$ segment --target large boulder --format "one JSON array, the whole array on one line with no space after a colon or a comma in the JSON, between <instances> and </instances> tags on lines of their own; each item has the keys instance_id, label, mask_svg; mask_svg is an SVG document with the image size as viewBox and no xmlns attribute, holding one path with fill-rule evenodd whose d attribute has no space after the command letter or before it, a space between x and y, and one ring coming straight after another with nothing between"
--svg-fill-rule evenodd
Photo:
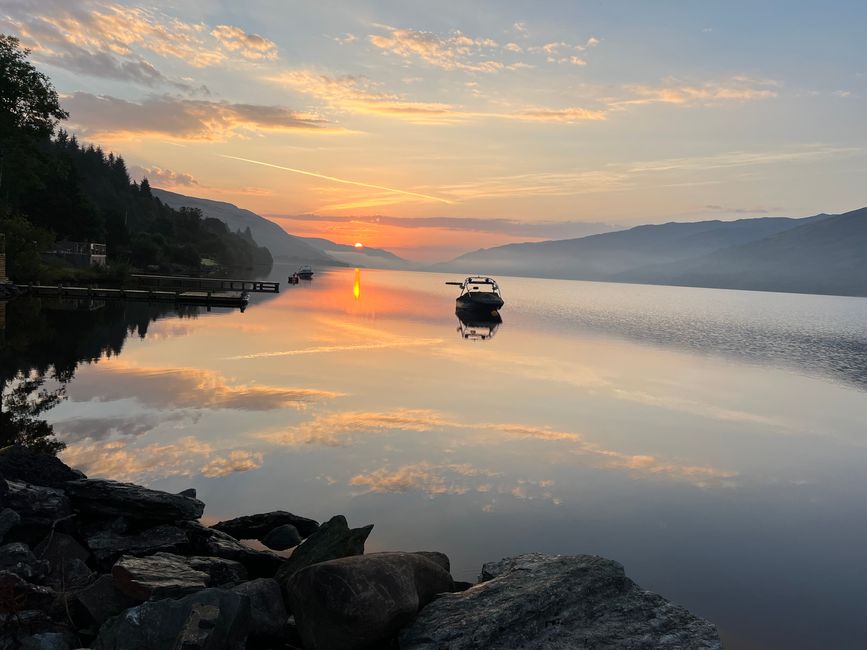
<instances>
[{"instance_id":1,"label":"large boulder","mask_svg":"<svg viewBox=\"0 0 867 650\"><path fill-rule=\"evenodd\" d=\"M148 602L127 610L103 624L96 639L91 645L92 650L153 650L159 648L169 648L187 650L242 650L245 646L250 623L250 601L246 596L221 589L207 589L177 600L170 599Z\"/></svg>"},{"instance_id":2,"label":"large boulder","mask_svg":"<svg viewBox=\"0 0 867 650\"><path fill-rule=\"evenodd\" d=\"M109 529L101 531L87 537L86 542L96 559L101 562L112 561L123 554L136 555L149 555L159 552L172 552L188 544L188 538L186 532L179 527L167 524L149 528L136 534L130 535L119 534Z\"/></svg>"},{"instance_id":3,"label":"large boulder","mask_svg":"<svg viewBox=\"0 0 867 650\"><path fill-rule=\"evenodd\" d=\"M166 553L159 553L153 556L141 558L130 556L123 556L112 568L112 576L118 588L129 597L142 601L152 599L179 597L205 589L210 581L210 574L192 568L183 557Z\"/></svg>"},{"instance_id":4,"label":"large boulder","mask_svg":"<svg viewBox=\"0 0 867 650\"><path fill-rule=\"evenodd\" d=\"M344 516L338 514L322 525L300 545L295 550L290 558L282 565L277 573L276 578L283 588L285 593L286 583L296 572L308 566L330 560L364 554L364 544L372 529L372 524L360 528L350 529Z\"/></svg>"},{"instance_id":5,"label":"large boulder","mask_svg":"<svg viewBox=\"0 0 867 650\"><path fill-rule=\"evenodd\" d=\"M43 486L62 488L68 482L86 477L81 472L71 469L55 456L51 454L37 451L18 445L13 445L0 450L0 478Z\"/></svg>"},{"instance_id":6,"label":"large boulder","mask_svg":"<svg viewBox=\"0 0 867 650\"><path fill-rule=\"evenodd\" d=\"M212 557L193 556L185 558L186 563L193 569L205 573L209 576L208 582L210 586L215 586L232 585L246 581L248 578L248 573L244 565L239 562L222 558Z\"/></svg>"},{"instance_id":7,"label":"large boulder","mask_svg":"<svg viewBox=\"0 0 867 650\"><path fill-rule=\"evenodd\" d=\"M294 573L287 586L290 603L300 635L307 650L328 650L332 649L359 650L386 641L416 616L417 612L439 593L450 592L453 587L452 577L439 564L419 554L392 552L343 558L313 565Z\"/></svg>"},{"instance_id":8,"label":"large boulder","mask_svg":"<svg viewBox=\"0 0 867 650\"><path fill-rule=\"evenodd\" d=\"M31 584L15 573L4 570L0 572L0 594L4 594L0 604L0 614L6 614L10 603L15 603L15 607L19 610L38 610L47 611L54 607L57 595L54 591L46 587Z\"/></svg>"},{"instance_id":9,"label":"large boulder","mask_svg":"<svg viewBox=\"0 0 867 650\"><path fill-rule=\"evenodd\" d=\"M642 650L651 648L663 650L719 650L721 645L715 626L656 594L643 590L628 578L620 564L597 556L556 556L529 554L486 565L482 573L487 580L463 592L442 596L424 608L414 622L400 633L401 650L464 650L482 648L493 650L591 648L595 650Z\"/></svg>"},{"instance_id":10,"label":"large boulder","mask_svg":"<svg viewBox=\"0 0 867 650\"><path fill-rule=\"evenodd\" d=\"M34 548L35 555L49 563L50 568L45 582L60 591L66 591L84 586L90 582L91 570L85 565L91 554L73 537L62 532L52 532Z\"/></svg>"},{"instance_id":11,"label":"large boulder","mask_svg":"<svg viewBox=\"0 0 867 650\"><path fill-rule=\"evenodd\" d=\"M284 641L287 633L288 614L284 604L279 586L275 580L267 578L261 578L235 585L231 590L236 593L247 596L250 600L251 614L250 637L251 641L265 646Z\"/></svg>"},{"instance_id":12,"label":"large boulder","mask_svg":"<svg viewBox=\"0 0 867 650\"><path fill-rule=\"evenodd\" d=\"M196 499L146 488L133 484L101 479L83 479L65 483L65 490L69 494L74 511L91 515L110 516L121 516L133 519L157 522L174 522L200 519L204 510L204 503Z\"/></svg>"},{"instance_id":13,"label":"large boulder","mask_svg":"<svg viewBox=\"0 0 867 650\"><path fill-rule=\"evenodd\" d=\"M239 540L244 539L255 539L261 541L271 531L279 526L287 524L293 525L303 539L317 531L319 525L316 521L284 511L271 512L238 517L230 520L222 521L212 527Z\"/></svg>"}]
</instances>

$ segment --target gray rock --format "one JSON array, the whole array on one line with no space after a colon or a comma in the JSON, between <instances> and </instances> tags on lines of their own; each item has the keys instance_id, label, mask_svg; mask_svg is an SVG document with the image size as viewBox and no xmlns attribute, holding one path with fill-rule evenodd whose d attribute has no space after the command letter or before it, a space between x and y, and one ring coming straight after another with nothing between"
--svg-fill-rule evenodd
<instances>
[{"instance_id":1,"label":"gray rock","mask_svg":"<svg viewBox=\"0 0 867 650\"><path fill-rule=\"evenodd\" d=\"M149 555L160 551L171 552L188 543L188 538L186 532L176 526L166 524L153 527L133 535L122 535L109 530L99 532L87 538L86 542L98 561L104 561L113 560L123 554L136 555Z\"/></svg>"},{"instance_id":2,"label":"gray rock","mask_svg":"<svg viewBox=\"0 0 867 650\"><path fill-rule=\"evenodd\" d=\"M76 637L70 632L45 632L22 638L19 642L20 644L20 650L71 650L79 645L76 641Z\"/></svg>"},{"instance_id":3,"label":"gray rock","mask_svg":"<svg viewBox=\"0 0 867 650\"><path fill-rule=\"evenodd\" d=\"M375 553L368 555L349 557L315 564L295 573L288 585L289 602L301 637L307 650L328 650L336 647L345 650L360 650L385 641L413 619L419 610L440 593L453 591L452 577L438 564L417 553Z\"/></svg>"},{"instance_id":4,"label":"gray rock","mask_svg":"<svg viewBox=\"0 0 867 650\"><path fill-rule=\"evenodd\" d=\"M161 522L174 522L200 519L204 510L204 504L199 500L187 497L149 489L133 484L100 479L85 479L68 482L65 487L76 512L106 516L121 516L133 519Z\"/></svg>"},{"instance_id":5,"label":"gray rock","mask_svg":"<svg viewBox=\"0 0 867 650\"><path fill-rule=\"evenodd\" d=\"M108 619L119 614L125 610L138 604L140 601L128 596L118 589L111 575L103 575L90 585L76 592L74 597L84 608L97 625L101 625Z\"/></svg>"},{"instance_id":6,"label":"gray rock","mask_svg":"<svg viewBox=\"0 0 867 650\"><path fill-rule=\"evenodd\" d=\"M364 544L372 529L372 524L361 528L350 529L344 516L338 514L324 524L295 549L292 555L280 568L275 576L286 594L286 582L296 572L306 567L320 562L364 554Z\"/></svg>"},{"instance_id":7,"label":"gray rock","mask_svg":"<svg viewBox=\"0 0 867 650\"><path fill-rule=\"evenodd\" d=\"M48 453L35 451L29 448L18 445L13 445L0 450L0 478L42 486L61 488L69 481L86 478L81 472L71 469L55 456Z\"/></svg>"},{"instance_id":8,"label":"gray rock","mask_svg":"<svg viewBox=\"0 0 867 650\"><path fill-rule=\"evenodd\" d=\"M278 642L285 639L287 630L288 614L284 605L279 586L275 580L267 578L262 578L240 584L232 588L233 592L247 596L250 600L251 614L250 639L255 642L263 644Z\"/></svg>"},{"instance_id":9,"label":"gray rock","mask_svg":"<svg viewBox=\"0 0 867 650\"><path fill-rule=\"evenodd\" d=\"M284 524L273 529L264 536L261 541L264 545L271 549L281 551L294 547L301 543L302 539L297 529L292 524Z\"/></svg>"},{"instance_id":10,"label":"gray rock","mask_svg":"<svg viewBox=\"0 0 867 650\"><path fill-rule=\"evenodd\" d=\"M239 562L222 558L193 556L185 558L186 563L193 569L205 573L209 576L208 584L215 587L242 582L248 580L248 573L245 567Z\"/></svg>"},{"instance_id":11,"label":"gray rock","mask_svg":"<svg viewBox=\"0 0 867 650\"><path fill-rule=\"evenodd\" d=\"M0 547L0 571L5 571L13 573L30 582L39 582L46 576L50 568L48 562L39 560L25 544L15 542Z\"/></svg>"},{"instance_id":12,"label":"gray rock","mask_svg":"<svg viewBox=\"0 0 867 650\"><path fill-rule=\"evenodd\" d=\"M13 528L20 523L21 519L17 512L9 508L4 508L0 513L0 542L2 542L7 533Z\"/></svg>"},{"instance_id":13,"label":"gray rock","mask_svg":"<svg viewBox=\"0 0 867 650\"><path fill-rule=\"evenodd\" d=\"M62 490L18 481L7 480L5 485L9 488L4 497L5 506L17 512L23 524L33 525L48 528L56 521L66 517L71 513L69 500Z\"/></svg>"},{"instance_id":14,"label":"gray rock","mask_svg":"<svg viewBox=\"0 0 867 650\"><path fill-rule=\"evenodd\" d=\"M101 628L97 637L91 646L93 650L153 650L159 648L169 648L181 650L241 650L245 647L250 621L250 603L246 596L221 589L208 589L177 600L169 599L146 603L130 609L106 622Z\"/></svg>"},{"instance_id":15,"label":"gray rock","mask_svg":"<svg viewBox=\"0 0 867 650\"><path fill-rule=\"evenodd\" d=\"M261 551L249 548L231 536L214 529L203 526L197 522L184 522L184 526L189 536L193 552L200 555L217 557L237 561L244 565L248 572L250 577L256 578L265 577L272 578L286 559L268 551Z\"/></svg>"},{"instance_id":16,"label":"gray rock","mask_svg":"<svg viewBox=\"0 0 867 650\"><path fill-rule=\"evenodd\" d=\"M423 650L484 648L494 650L552 650L577 648L643 650L648 649L677 650L719 650L721 645L715 626L657 595L642 589L626 577L621 564L596 556L555 556L529 554L485 565L482 576L488 580L461 593L444 595L424 608L414 622L400 633L400 647L404 650Z\"/></svg>"},{"instance_id":17,"label":"gray rock","mask_svg":"<svg viewBox=\"0 0 867 650\"><path fill-rule=\"evenodd\" d=\"M184 596L205 589L210 579L207 573L191 568L183 557L165 553L159 553L152 556L141 558L130 556L124 556L112 567L112 576L118 589L127 595L140 601Z\"/></svg>"},{"instance_id":18,"label":"gray rock","mask_svg":"<svg viewBox=\"0 0 867 650\"><path fill-rule=\"evenodd\" d=\"M244 539L255 539L261 541L273 529L286 523L294 526L303 539L317 531L319 525L316 521L284 511L275 511L266 513L244 516L220 522L212 527L239 540Z\"/></svg>"}]
</instances>

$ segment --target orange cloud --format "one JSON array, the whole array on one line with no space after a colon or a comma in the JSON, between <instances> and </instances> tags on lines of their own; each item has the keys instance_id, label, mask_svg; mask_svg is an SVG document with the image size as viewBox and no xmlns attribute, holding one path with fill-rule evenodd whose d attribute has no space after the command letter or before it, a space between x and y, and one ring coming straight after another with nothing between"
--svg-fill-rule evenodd
<instances>
[{"instance_id":1,"label":"orange cloud","mask_svg":"<svg viewBox=\"0 0 867 650\"><path fill-rule=\"evenodd\" d=\"M705 82L697 85L685 83L673 78L665 79L662 85L633 85L625 87L634 97L612 102L612 108L629 105L653 104L657 103L690 106L712 105L722 102L743 102L777 97L778 82L771 80L755 79L741 75L726 80Z\"/></svg>"},{"instance_id":2,"label":"orange cloud","mask_svg":"<svg viewBox=\"0 0 867 650\"><path fill-rule=\"evenodd\" d=\"M109 96L99 96L81 91L63 98L64 107L70 112L70 123L86 137L114 140L142 137L154 137L184 140L223 141L249 133L309 132L314 133L331 133L342 130L313 115L293 111L285 107L186 99L167 96L153 96L138 103Z\"/></svg>"},{"instance_id":3,"label":"orange cloud","mask_svg":"<svg viewBox=\"0 0 867 650\"><path fill-rule=\"evenodd\" d=\"M486 470L479 469L469 464L432 464L425 461L391 470L385 467L366 473L359 474L351 478L350 485L367 487L370 492L386 493L405 492L414 490L426 492L431 495L448 494L464 494L474 489L463 479L484 476L495 476L495 474ZM487 491L484 488L478 491Z\"/></svg>"}]
</instances>

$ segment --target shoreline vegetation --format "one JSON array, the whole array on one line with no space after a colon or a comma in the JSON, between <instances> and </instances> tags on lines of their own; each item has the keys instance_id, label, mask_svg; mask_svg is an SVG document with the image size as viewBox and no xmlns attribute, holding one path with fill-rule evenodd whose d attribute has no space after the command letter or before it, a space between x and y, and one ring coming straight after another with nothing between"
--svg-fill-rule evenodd
<instances>
[{"instance_id":1,"label":"shoreline vegetation","mask_svg":"<svg viewBox=\"0 0 867 650\"><path fill-rule=\"evenodd\" d=\"M139 183L131 180L123 157L103 150L99 145L80 143L76 136L56 127L68 117L50 80L28 61L29 50L21 48L16 38L0 34L0 68L3 72L0 91L0 233L4 233L8 276L15 282L117 282L134 268L154 272L200 274L216 267L246 269L271 266L273 260L269 250L256 244L249 229L234 232L219 219L205 217L198 208L172 209L153 194L146 177ZM61 240L102 243L106 246L108 269L73 268L52 257L50 252Z\"/></svg>"},{"instance_id":2,"label":"shoreline vegetation","mask_svg":"<svg viewBox=\"0 0 867 650\"><path fill-rule=\"evenodd\" d=\"M373 525L351 528L342 514L321 522L284 511L248 515L205 526L200 522L205 506L191 489L174 495L131 484L86 477L50 454L12 445L0 450L0 647L111 650L280 648L312 650L516 648L539 649L552 647L721 649L716 626L632 582L618 563L598 556L527 554L484 564L477 584L457 582L451 577L448 557L436 551L363 553Z\"/></svg>"}]
</instances>

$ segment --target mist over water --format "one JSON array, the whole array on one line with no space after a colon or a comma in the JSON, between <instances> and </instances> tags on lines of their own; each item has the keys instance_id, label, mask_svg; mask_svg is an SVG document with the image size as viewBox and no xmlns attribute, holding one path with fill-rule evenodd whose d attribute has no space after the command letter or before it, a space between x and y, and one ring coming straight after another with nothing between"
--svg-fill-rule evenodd
<instances>
[{"instance_id":1,"label":"mist over water","mask_svg":"<svg viewBox=\"0 0 867 650\"><path fill-rule=\"evenodd\" d=\"M87 340L69 381L69 399L51 412L51 420L70 445L63 459L92 475L131 480L172 491L194 486L205 503L207 521L279 508L321 520L343 512L353 526L375 523L368 549L442 550L449 555L458 579L475 579L482 562L521 552L595 553L621 561L630 578L714 621L731 647L857 648L867 633L861 610L867 599L867 526L863 496L867 487L867 299L499 277L504 299L501 322L463 322L455 316L453 275L346 269L324 272L275 296L255 295L247 312L143 313L111 307L75 317L75 339ZM7 311L7 341L20 341L29 327L33 337L72 319L17 307ZM291 269L276 267L273 277L282 281Z\"/></svg>"}]
</instances>

